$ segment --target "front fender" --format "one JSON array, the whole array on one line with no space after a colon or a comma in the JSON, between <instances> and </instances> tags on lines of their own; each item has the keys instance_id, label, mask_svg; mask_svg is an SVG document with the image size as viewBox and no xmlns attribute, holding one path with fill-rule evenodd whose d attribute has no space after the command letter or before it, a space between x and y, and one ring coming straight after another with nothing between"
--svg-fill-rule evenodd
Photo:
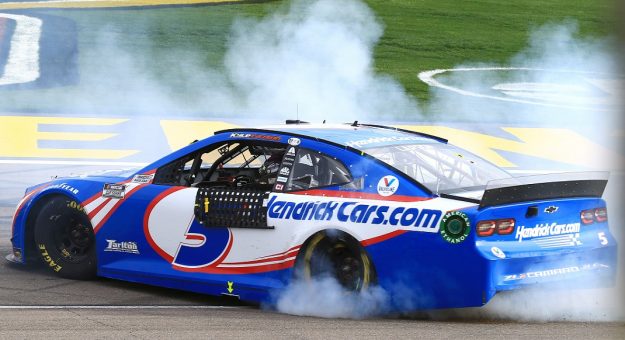
<instances>
[{"instance_id":1,"label":"front fender","mask_svg":"<svg viewBox=\"0 0 625 340\"><path fill-rule=\"evenodd\" d=\"M25 264L35 256L34 247L34 220L30 218L32 213L35 213L42 203L49 197L57 195L62 195L81 203L87 200L91 197L101 192L102 184L95 182L87 182L75 180L55 180L29 189L17 206L13 217L11 234L12 252L11 262Z\"/></svg>"}]
</instances>

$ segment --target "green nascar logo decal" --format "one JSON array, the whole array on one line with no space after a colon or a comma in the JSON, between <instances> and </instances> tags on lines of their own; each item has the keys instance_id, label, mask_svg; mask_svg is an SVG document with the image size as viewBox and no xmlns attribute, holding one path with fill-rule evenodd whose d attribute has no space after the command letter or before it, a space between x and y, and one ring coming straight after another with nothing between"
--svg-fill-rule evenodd
<instances>
[{"instance_id":1,"label":"green nascar logo decal","mask_svg":"<svg viewBox=\"0 0 625 340\"><path fill-rule=\"evenodd\" d=\"M462 242L466 240L471 230L470 226L470 222L468 217L465 213L458 211L453 211L445 214L441 221L441 225L440 232L444 240L448 242L453 244L457 244Z\"/></svg>"}]
</instances>

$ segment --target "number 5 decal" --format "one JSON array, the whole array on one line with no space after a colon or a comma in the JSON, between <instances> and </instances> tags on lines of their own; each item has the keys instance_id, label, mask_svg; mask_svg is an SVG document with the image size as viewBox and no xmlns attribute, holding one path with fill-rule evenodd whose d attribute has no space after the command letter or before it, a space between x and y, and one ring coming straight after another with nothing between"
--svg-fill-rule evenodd
<instances>
[{"instance_id":1,"label":"number 5 decal","mask_svg":"<svg viewBox=\"0 0 625 340\"><path fill-rule=\"evenodd\" d=\"M600 232L597 234L599 239L601 243L601 245L606 245L608 244L608 240L604 232Z\"/></svg>"}]
</instances>

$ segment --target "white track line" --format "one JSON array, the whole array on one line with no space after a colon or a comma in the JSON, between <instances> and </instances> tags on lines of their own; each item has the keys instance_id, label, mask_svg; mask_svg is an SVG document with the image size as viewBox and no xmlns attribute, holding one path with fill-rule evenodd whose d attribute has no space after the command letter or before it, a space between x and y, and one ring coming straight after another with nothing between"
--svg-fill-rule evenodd
<instances>
[{"instance_id":1,"label":"white track line","mask_svg":"<svg viewBox=\"0 0 625 340\"><path fill-rule=\"evenodd\" d=\"M218 306L196 305L122 305L118 306L110 305L0 305L0 310L20 310L18 309L31 310L39 309L43 310L74 309L102 309L106 310L127 309L139 309L137 310L146 309L238 309L251 308L244 306Z\"/></svg>"},{"instance_id":2,"label":"white track line","mask_svg":"<svg viewBox=\"0 0 625 340\"><path fill-rule=\"evenodd\" d=\"M606 111L610 111L610 109L595 108L595 107L590 108L579 106L552 104L532 101L505 97L482 94L457 88L452 86L446 85L433 78L436 76L448 72L461 72L484 71L529 71L548 72L573 73L582 75L595 74L602 74L600 73L585 72L564 70L551 70L536 68L512 67L479 67L477 68L465 68L443 69L438 69L425 71L418 73L418 78L430 86L440 88L457 93L462 95L512 102L536 105L550 107L566 108L579 110Z\"/></svg>"},{"instance_id":3,"label":"white track line","mask_svg":"<svg viewBox=\"0 0 625 340\"><path fill-rule=\"evenodd\" d=\"M89 166L118 166L141 167L145 166L149 163L133 162L120 162L98 161L67 161L45 160L20 160L4 159L0 159L0 164L15 164L38 165L66 165Z\"/></svg>"},{"instance_id":4,"label":"white track line","mask_svg":"<svg viewBox=\"0 0 625 340\"><path fill-rule=\"evenodd\" d=\"M42 21L40 19L21 15L0 13L0 17L10 19L16 21L16 26L10 44L10 49L7 62L5 66L4 73L0 79L0 85L5 85L26 83L34 81L38 79L40 75L39 68L39 53Z\"/></svg>"}]
</instances>

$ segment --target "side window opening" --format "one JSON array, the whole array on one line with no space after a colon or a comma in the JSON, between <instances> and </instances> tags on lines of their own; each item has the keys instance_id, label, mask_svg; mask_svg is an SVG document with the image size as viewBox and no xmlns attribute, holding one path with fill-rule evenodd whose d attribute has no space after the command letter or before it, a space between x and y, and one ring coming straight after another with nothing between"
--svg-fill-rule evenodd
<instances>
[{"instance_id":1,"label":"side window opening","mask_svg":"<svg viewBox=\"0 0 625 340\"><path fill-rule=\"evenodd\" d=\"M352 182L351 175L345 166L339 161L317 151L301 148L297 152L291 173L286 187L286 191L304 190L335 185L343 185Z\"/></svg>"},{"instance_id":2,"label":"side window opening","mask_svg":"<svg viewBox=\"0 0 625 340\"><path fill-rule=\"evenodd\" d=\"M278 168L285 150L285 146L274 143L259 143L235 141L230 141L211 146L188 155L159 168L155 176L153 184L201 187L230 188L236 188L243 187L269 191L275 181Z\"/></svg>"}]
</instances>

